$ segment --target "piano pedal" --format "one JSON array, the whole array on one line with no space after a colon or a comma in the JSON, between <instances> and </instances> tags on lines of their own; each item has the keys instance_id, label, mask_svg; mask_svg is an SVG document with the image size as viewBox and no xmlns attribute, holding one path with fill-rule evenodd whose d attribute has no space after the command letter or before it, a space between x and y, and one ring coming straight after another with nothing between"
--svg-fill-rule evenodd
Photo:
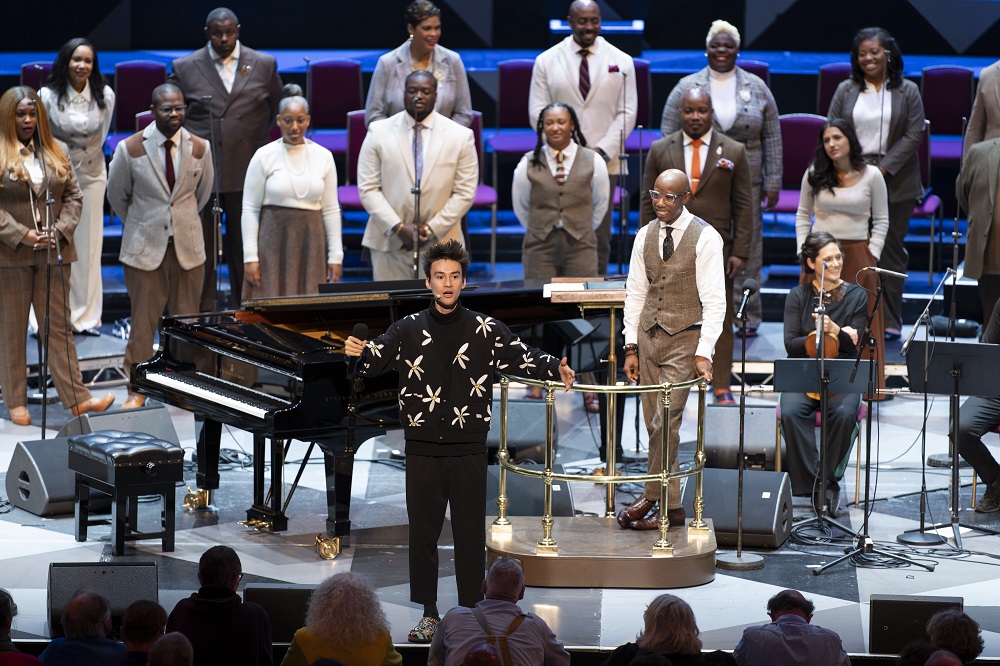
<instances>
[{"instance_id":1,"label":"piano pedal","mask_svg":"<svg viewBox=\"0 0 1000 666\"><path fill-rule=\"evenodd\" d=\"M272 530L272 522L270 521L258 519L247 519L249 520L237 521L239 525L259 531Z\"/></svg>"},{"instance_id":2,"label":"piano pedal","mask_svg":"<svg viewBox=\"0 0 1000 666\"><path fill-rule=\"evenodd\" d=\"M323 560L331 560L336 558L340 553L341 546L340 543L340 537L334 536L330 536L326 534L320 534L316 536L314 547L317 553Z\"/></svg>"},{"instance_id":3,"label":"piano pedal","mask_svg":"<svg viewBox=\"0 0 1000 666\"><path fill-rule=\"evenodd\" d=\"M188 492L185 496L183 502L185 508L189 511L207 510L211 503L211 490L199 489L194 490L188 487Z\"/></svg>"}]
</instances>

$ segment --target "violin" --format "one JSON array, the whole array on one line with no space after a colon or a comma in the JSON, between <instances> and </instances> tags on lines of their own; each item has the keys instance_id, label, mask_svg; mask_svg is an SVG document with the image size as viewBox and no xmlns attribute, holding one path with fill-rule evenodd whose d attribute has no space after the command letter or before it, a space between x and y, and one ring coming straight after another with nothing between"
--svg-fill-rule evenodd
<instances>
[{"instance_id":1,"label":"violin","mask_svg":"<svg viewBox=\"0 0 1000 666\"><path fill-rule=\"evenodd\" d=\"M839 337L830 332L826 332L824 336L823 346L824 358L837 358L839 354ZM805 345L806 354L810 358L816 358L818 354L817 335L817 331L813 330L806 336ZM805 394L812 399L819 400L820 396L818 393L808 392ZM828 393L828 397L836 394Z\"/></svg>"}]
</instances>

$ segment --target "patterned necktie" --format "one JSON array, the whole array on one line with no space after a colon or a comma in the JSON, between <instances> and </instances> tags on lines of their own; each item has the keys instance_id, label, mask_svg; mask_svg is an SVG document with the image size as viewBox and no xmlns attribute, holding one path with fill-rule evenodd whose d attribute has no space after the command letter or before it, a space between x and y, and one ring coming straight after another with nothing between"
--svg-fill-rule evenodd
<instances>
[{"instance_id":1,"label":"patterned necktie","mask_svg":"<svg viewBox=\"0 0 1000 666\"><path fill-rule=\"evenodd\" d=\"M666 261L671 257L675 250L672 235L672 227L667 226L662 248L662 252L663 260Z\"/></svg>"},{"instance_id":2,"label":"patterned necktie","mask_svg":"<svg viewBox=\"0 0 1000 666\"><path fill-rule=\"evenodd\" d=\"M588 49L580 49L578 53L581 55L581 62L579 72L579 88L582 98L586 100L591 87L588 62L587 58L589 54Z\"/></svg>"},{"instance_id":3,"label":"patterned necktie","mask_svg":"<svg viewBox=\"0 0 1000 666\"><path fill-rule=\"evenodd\" d=\"M556 151L556 163L555 180L558 185L563 186L566 181L566 175L564 165L564 153L561 151Z\"/></svg>"},{"instance_id":4,"label":"patterned necktie","mask_svg":"<svg viewBox=\"0 0 1000 666\"><path fill-rule=\"evenodd\" d=\"M172 154L172 150L174 143L169 139L164 142L165 154L165 173L168 189L172 192L175 185L175 173Z\"/></svg>"},{"instance_id":5,"label":"patterned necktie","mask_svg":"<svg viewBox=\"0 0 1000 666\"><path fill-rule=\"evenodd\" d=\"M418 184L421 182L423 173L423 158L422 135L422 131L425 127L420 123L416 123L414 127L413 149L415 164L415 180Z\"/></svg>"},{"instance_id":6,"label":"patterned necktie","mask_svg":"<svg viewBox=\"0 0 1000 666\"><path fill-rule=\"evenodd\" d=\"M691 183L691 188L692 194L696 192L700 181L702 170L700 154L700 148L703 142L699 139L693 139L691 143L692 148L691 171L690 177Z\"/></svg>"}]
</instances>

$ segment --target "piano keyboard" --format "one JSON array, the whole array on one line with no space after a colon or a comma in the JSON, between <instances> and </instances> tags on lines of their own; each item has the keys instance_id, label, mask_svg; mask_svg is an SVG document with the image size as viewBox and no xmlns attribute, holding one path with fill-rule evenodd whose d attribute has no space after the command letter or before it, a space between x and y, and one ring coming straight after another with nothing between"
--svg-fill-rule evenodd
<instances>
[{"instance_id":1,"label":"piano keyboard","mask_svg":"<svg viewBox=\"0 0 1000 666\"><path fill-rule=\"evenodd\" d=\"M228 407L253 417L264 420L268 414L278 409L289 407L292 404L276 397L256 390L226 382L209 375L201 373L184 374L176 372L166 373L147 373L145 379L151 383L175 389L181 393L200 398Z\"/></svg>"}]
</instances>

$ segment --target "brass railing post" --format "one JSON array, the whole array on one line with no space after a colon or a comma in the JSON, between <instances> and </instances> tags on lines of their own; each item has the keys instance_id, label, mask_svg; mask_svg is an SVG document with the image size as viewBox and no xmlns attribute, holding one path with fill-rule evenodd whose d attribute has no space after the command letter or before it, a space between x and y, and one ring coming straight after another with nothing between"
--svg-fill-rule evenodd
<instances>
[{"instance_id":1,"label":"brass railing post","mask_svg":"<svg viewBox=\"0 0 1000 666\"><path fill-rule=\"evenodd\" d=\"M552 513L552 487L553 479L554 447L553 435L555 423L554 414L555 390L556 386L555 382L545 382L546 432L544 459L544 475L543 514L542 521L543 536L537 543L537 553L558 553L558 542L551 536L554 523Z\"/></svg>"},{"instance_id":2,"label":"brass railing post","mask_svg":"<svg viewBox=\"0 0 1000 666\"><path fill-rule=\"evenodd\" d=\"M669 484L671 476L669 451L670 447L670 409L672 401L672 385L664 383L662 392L661 405L661 434L659 443L661 459L660 481L661 485L659 506L660 510L659 525L660 538L653 544L653 554L661 556L674 554L671 542L667 538L667 532L669 528L668 507Z\"/></svg>"},{"instance_id":3,"label":"brass railing post","mask_svg":"<svg viewBox=\"0 0 1000 666\"><path fill-rule=\"evenodd\" d=\"M617 433L616 408L617 394L613 391L607 393L606 405L607 409L606 417L605 460L607 476L612 477L617 474L616 465L616 440ZM617 309L612 306L609 310L609 337L610 347L607 360L608 386L616 385L617 375L616 336L617 330L616 315ZM615 498L617 485L609 482L605 485L606 501L606 507L605 518L612 518L616 516Z\"/></svg>"},{"instance_id":4,"label":"brass railing post","mask_svg":"<svg viewBox=\"0 0 1000 666\"><path fill-rule=\"evenodd\" d=\"M706 398L708 383L703 380L698 386L698 399L697 442L695 458L694 462L697 469L695 495L693 503L694 519L688 524L688 535L708 536L708 524L703 518L704 505L703 486L703 471L706 460L704 449L704 441Z\"/></svg>"},{"instance_id":5,"label":"brass railing post","mask_svg":"<svg viewBox=\"0 0 1000 666\"><path fill-rule=\"evenodd\" d=\"M498 454L499 470L498 497L497 496L498 517L493 521L491 531L495 533L510 533L512 529L511 523L506 514L509 502L506 492L506 478L507 470L503 463L509 462L509 455L507 447L508 409L510 380L506 375L502 375L500 380L501 388L500 415L500 438Z\"/></svg>"}]
</instances>

